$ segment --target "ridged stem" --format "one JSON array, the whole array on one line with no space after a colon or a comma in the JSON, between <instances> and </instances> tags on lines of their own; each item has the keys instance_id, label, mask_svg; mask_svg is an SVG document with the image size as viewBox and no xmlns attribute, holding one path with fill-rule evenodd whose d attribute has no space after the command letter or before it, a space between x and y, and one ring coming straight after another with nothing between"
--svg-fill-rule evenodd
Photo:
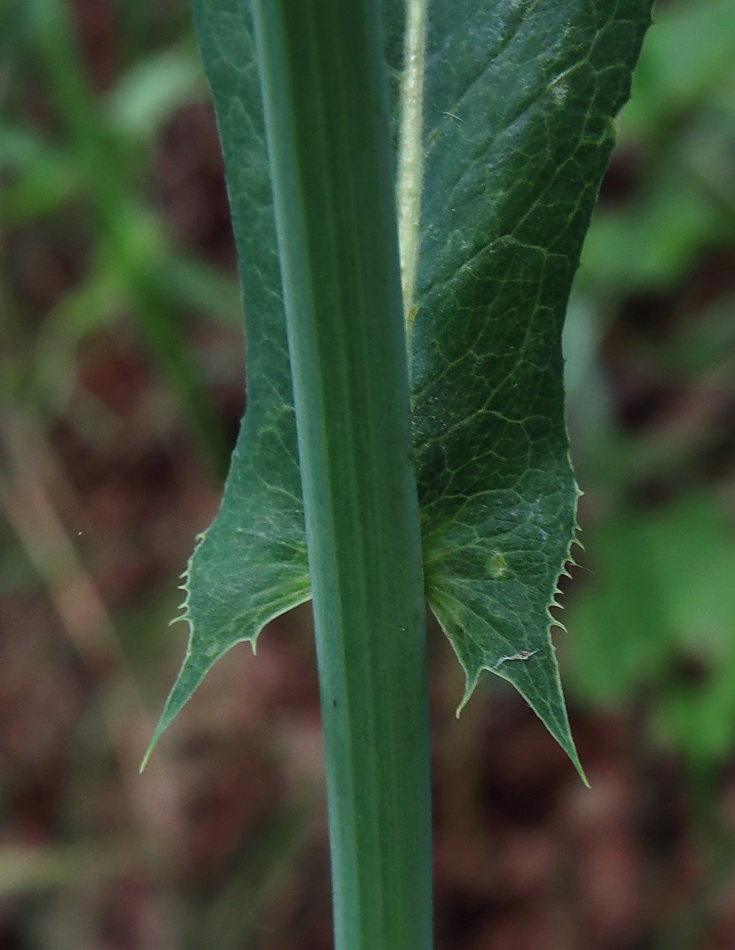
<instances>
[{"instance_id":1,"label":"ridged stem","mask_svg":"<svg viewBox=\"0 0 735 950\"><path fill-rule=\"evenodd\" d=\"M378 5L374 0L253 0L274 191L296 410L317 643L326 762L336 949L341 950L428 950L431 946L431 873L427 690L422 569L416 485L411 455L408 380L394 194Z\"/></svg>"}]
</instances>

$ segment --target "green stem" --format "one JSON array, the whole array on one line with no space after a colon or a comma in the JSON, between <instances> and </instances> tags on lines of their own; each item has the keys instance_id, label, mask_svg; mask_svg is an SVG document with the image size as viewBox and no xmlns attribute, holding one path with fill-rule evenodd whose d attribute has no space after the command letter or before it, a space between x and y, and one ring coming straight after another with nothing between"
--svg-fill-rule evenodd
<instances>
[{"instance_id":1,"label":"green stem","mask_svg":"<svg viewBox=\"0 0 735 950\"><path fill-rule=\"evenodd\" d=\"M431 874L427 688L422 570L416 486L411 454L406 350L378 3L371 0L253 0L273 180L294 389L318 655L326 759L336 950L428 950L431 945Z\"/></svg>"}]
</instances>

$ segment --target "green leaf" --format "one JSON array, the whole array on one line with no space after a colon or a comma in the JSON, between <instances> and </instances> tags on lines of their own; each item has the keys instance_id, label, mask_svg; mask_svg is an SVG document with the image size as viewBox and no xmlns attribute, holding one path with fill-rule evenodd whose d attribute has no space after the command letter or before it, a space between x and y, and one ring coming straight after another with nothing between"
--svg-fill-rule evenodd
<instances>
[{"instance_id":1,"label":"green leaf","mask_svg":"<svg viewBox=\"0 0 735 950\"><path fill-rule=\"evenodd\" d=\"M564 413L561 332L572 279L599 185L614 141L614 118L629 95L631 76L650 17L650 6L640 0L476 3L471 0L431 6L426 54L425 146L419 266L411 341L415 431L428 599L466 671L465 704L484 668L510 681L531 705L577 765L548 627L557 581L574 537L577 490L570 467Z\"/></svg>"},{"instance_id":2,"label":"green leaf","mask_svg":"<svg viewBox=\"0 0 735 950\"><path fill-rule=\"evenodd\" d=\"M200 538L185 575L184 619L190 624L190 638L183 665L152 739L149 751L217 659L238 642L251 641L254 650L258 633L268 621L310 598L310 589L293 402L272 195L250 6L240 0L194 0L194 16L205 68L212 90L223 151L247 325L247 409L234 452L221 505L215 521Z\"/></svg>"},{"instance_id":3,"label":"green leaf","mask_svg":"<svg viewBox=\"0 0 735 950\"><path fill-rule=\"evenodd\" d=\"M577 765L549 634L549 608L573 538L577 491L569 465L564 416L560 335L569 291L598 186L612 146L614 118L625 99L651 7L640 0L524 0L435 2L429 6L425 49L422 30L425 8L413 0L406 7L413 68L400 73L404 4L385 2L386 55L396 116L398 211L410 335L415 450L422 515L427 595L467 674L466 702L483 668L508 679L523 694ZM185 615L192 629L188 653L153 740L159 736L217 658L240 640L254 641L266 621L310 597L293 409L270 182L249 8L242 0L194 0L197 27L222 139L247 319L248 407L219 514L196 550L188 569Z\"/></svg>"}]
</instances>

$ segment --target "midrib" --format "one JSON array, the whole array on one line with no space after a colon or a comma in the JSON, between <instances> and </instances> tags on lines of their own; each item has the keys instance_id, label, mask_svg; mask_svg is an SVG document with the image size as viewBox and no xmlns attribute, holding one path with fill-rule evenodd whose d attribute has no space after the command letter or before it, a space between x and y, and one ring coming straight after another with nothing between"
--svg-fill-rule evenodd
<instances>
[{"instance_id":1,"label":"midrib","mask_svg":"<svg viewBox=\"0 0 735 950\"><path fill-rule=\"evenodd\" d=\"M408 330L413 319L415 282L418 261L421 194L423 166L423 106L427 9L429 0L407 0L406 32L404 50L404 64L400 92L400 114L397 189L397 210L401 273L405 321Z\"/></svg>"}]
</instances>

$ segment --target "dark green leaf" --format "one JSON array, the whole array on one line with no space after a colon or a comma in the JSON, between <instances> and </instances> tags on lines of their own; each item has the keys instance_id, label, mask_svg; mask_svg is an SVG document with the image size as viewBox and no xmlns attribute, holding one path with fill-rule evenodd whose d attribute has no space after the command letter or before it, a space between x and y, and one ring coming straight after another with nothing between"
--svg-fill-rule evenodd
<instances>
[{"instance_id":1,"label":"dark green leaf","mask_svg":"<svg viewBox=\"0 0 735 950\"><path fill-rule=\"evenodd\" d=\"M467 674L465 702L484 668L515 684L576 763L549 633L549 608L573 538L577 491L570 468L564 419L560 334L569 291L599 183L612 146L615 116L625 100L651 7L645 0L525 0L437 2L429 7L424 101L414 96L409 109L422 110L420 159L399 174L399 218L418 251L415 294L409 289L414 433L423 526L427 595ZM194 554L188 573L186 614L191 626L190 649L156 735L165 728L215 660L237 641L254 640L266 621L309 597L305 535L272 199L249 10L243 0L195 0L197 26L221 132L239 257L248 332L248 408L219 515ZM399 101L403 3L385 2L386 46L394 102ZM412 184L421 192L420 231L403 212ZM396 109L396 140L407 116Z\"/></svg>"},{"instance_id":2,"label":"dark green leaf","mask_svg":"<svg viewBox=\"0 0 735 950\"><path fill-rule=\"evenodd\" d=\"M190 625L190 639L184 663L151 743L151 748L218 658L238 642L248 640L254 645L261 628L270 620L309 598L310 592L293 401L268 159L249 5L239 0L194 0L195 18L207 76L212 88L223 150L247 324L247 410L233 456L221 506L215 521L201 537L187 569L184 617Z\"/></svg>"},{"instance_id":3,"label":"dark green leaf","mask_svg":"<svg viewBox=\"0 0 735 950\"><path fill-rule=\"evenodd\" d=\"M628 97L632 72L650 16L650 5L640 0L482 3L458 0L431 6L424 112L425 147L420 258L411 344L416 448L424 532L426 581L429 600L467 674L466 700L484 668L512 681L576 762L548 628L557 581L574 535L577 491L568 457L562 382L561 331L571 284L599 185L613 143L615 115Z\"/></svg>"}]
</instances>

